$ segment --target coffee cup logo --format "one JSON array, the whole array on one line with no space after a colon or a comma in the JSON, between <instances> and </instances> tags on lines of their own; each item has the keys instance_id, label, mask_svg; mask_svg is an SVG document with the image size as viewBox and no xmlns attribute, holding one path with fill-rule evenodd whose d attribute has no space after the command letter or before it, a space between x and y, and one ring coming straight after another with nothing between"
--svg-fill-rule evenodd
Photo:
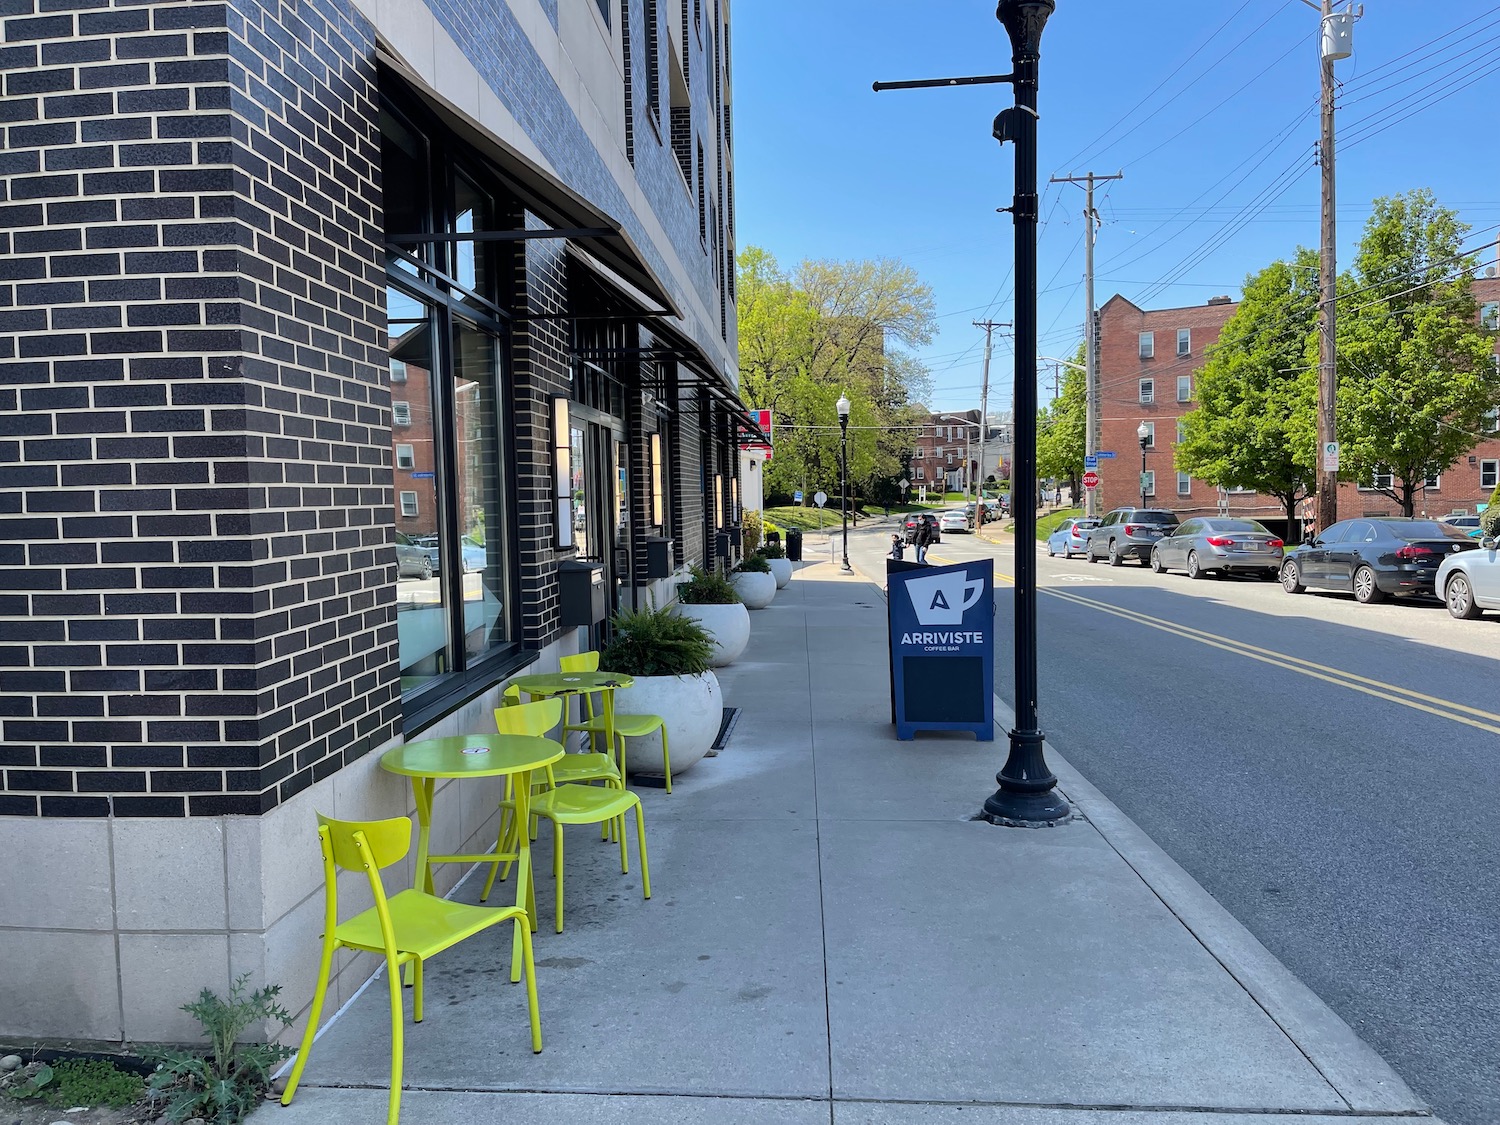
<instances>
[{"instance_id":1,"label":"coffee cup logo","mask_svg":"<svg viewBox=\"0 0 1500 1125\"><path fill-rule=\"evenodd\" d=\"M964 613L978 601L984 584L982 579L967 580L963 570L911 579L904 584L918 620L923 626L958 625L962 623Z\"/></svg>"}]
</instances>

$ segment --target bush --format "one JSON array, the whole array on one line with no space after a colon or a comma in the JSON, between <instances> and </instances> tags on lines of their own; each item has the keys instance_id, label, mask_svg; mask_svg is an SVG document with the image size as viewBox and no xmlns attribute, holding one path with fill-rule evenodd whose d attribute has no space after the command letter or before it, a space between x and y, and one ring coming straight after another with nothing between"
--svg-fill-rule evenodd
<instances>
[{"instance_id":1,"label":"bush","mask_svg":"<svg viewBox=\"0 0 1500 1125\"><path fill-rule=\"evenodd\" d=\"M760 546L763 536L763 522L761 513L757 511L745 511L742 517L742 533L744 550L748 553L752 553Z\"/></svg>"},{"instance_id":2,"label":"bush","mask_svg":"<svg viewBox=\"0 0 1500 1125\"><path fill-rule=\"evenodd\" d=\"M739 595L730 582L717 571L707 571L694 567L691 572L692 576L689 581L678 585L677 590L679 600L685 604L735 604L741 602Z\"/></svg>"},{"instance_id":3,"label":"bush","mask_svg":"<svg viewBox=\"0 0 1500 1125\"><path fill-rule=\"evenodd\" d=\"M676 676L695 675L707 671L714 644L707 632L695 621L661 608L622 612L613 617L614 636L600 654L600 670L635 676Z\"/></svg>"},{"instance_id":4,"label":"bush","mask_svg":"<svg viewBox=\"0 0 1500 1125\"><path fill-rule=\"evenodd\" d=\"M770 573L770 567L766 557L758 553L753 553L745 556L736 569L740 572L751 573Z\"/></svg>"},{"instance_id":5,"label":"bush","mask_svg":"<svg viewBox=\"0 0 1500 1125\"><path fill-rule=\"evenodd\" d=\"M1486 510L1480 514L1480 526L1484 534L1491 537L1500 536L1500 487L1497 487L1490 497Z\"/></svg>"},{"instance_id":6,"label":"bush","mask_svg":"<svg viewBox=\"0 0 1500 1125\"><path fill-rule=\"evenodd\" d=\"M757 552L762 557L766 559L779 559L785 557L785 550L780 540L775 541L768 541L762 544Z\"/></svg>"}]
</instances>

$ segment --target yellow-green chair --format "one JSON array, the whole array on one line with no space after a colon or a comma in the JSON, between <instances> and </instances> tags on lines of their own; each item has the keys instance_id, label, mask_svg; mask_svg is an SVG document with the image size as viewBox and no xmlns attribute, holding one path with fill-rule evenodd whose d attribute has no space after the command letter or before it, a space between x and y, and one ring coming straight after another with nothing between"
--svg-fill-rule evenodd
<instances>
[{"instance_id":1,"label":"yellow-green chair","mask_svg":"<svg viewBox=\"0 0 1500 1125\"><path fill-rule=\"evenodd\" d=\"M619 741L618 759L623 763L624 737L644 737L659 729L661 735L665 772L665 791L670 795L672 786L669 745L664 719L658 715L640 714L622 714L617 711L614 715L615 734ZM606 734L605 717L594 709L591 693L582 697L587 716L581 716L578 723L564 722L564 731L581 731L589 734L591 743L597 747L599 736ZM598 671L599 653L594 650L576 655L561 657L559 661L561 671Z\"/></svg>"},{"instance_id":2,"label":"yellow-green chair","mask_svg":"<svg viewBox=\"0 0 1500 1125\"><path fill-rule=\"evenodd\" d=\"M628 854L624 836L624 820L627 813L634 809L644 898L651 898L647 849L642 808L638 797L628 790L577 784L555 785L531 798L530 811L534 816L551 820L554 828L553 870L556 890L555 923L557 932L562 932L564 913L564 860L563 825L617 823L622 873L628 873ZM555 697L497 711L497 722L504 721L502 733L530 734L553 729L561 719L562 701ZM502 818L498 851L504 851L510 833L520 830L513 813L514 802L504 801L501 808L510 808L512 816ZM500 860L496 860L481 897L487 897L499 871ZM622 777L625 764L622 757L620 764Z\"/></svg>"},{"instance_id":3,"label":"yellow-green chair","mask_svg":"<svg viewBox=\"0 0 1500 1125\"><path fill-rule=\"evenodd\" d=\"M339 947L384 955L390 994L392 1045L388 1125L398 1122L403 1062L403 1016L401 967L411 962L414 970L413 1017L418 1024L423 1020L423 968L427 959L492 926L512 920L521 938L533 1052L541 1052L542 1046L529 917L520 906L486 907L453 902L411 888L387 899L379 870L401 860L410 849L412 826L408 817L366 822L338 821L319 814L319 838L325 877L325 919L321 962L315 992L297 1058L280 1102L289 1106L310 1054L327 991L334 953ZM339 870L365 870L375 905L343 922L337 920L337 876Z\"/></svg>"}]
</instances>

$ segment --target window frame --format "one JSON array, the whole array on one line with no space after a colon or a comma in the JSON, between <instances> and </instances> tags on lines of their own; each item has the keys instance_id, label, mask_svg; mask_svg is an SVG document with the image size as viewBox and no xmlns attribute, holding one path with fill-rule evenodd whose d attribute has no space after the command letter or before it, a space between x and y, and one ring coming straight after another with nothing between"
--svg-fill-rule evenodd
<instances>
[{"instance_id":1,"label":"window frame","mask_svg":"<svg viewBox=\"0 0 1500 1125\"><path fill-rule=\"evenodd\" d=\"M1177 403L1184 403L1192 401L1192 375L1187 375L1177 375L1176 398Z\"/></svg>"},{"instance_id":2,"label":"window frame","mask_svg":"<svg viewBox=\"0 0 1500 1125\"><path fill-rule=\"evenodd\" d=\"M1500 459L1482 459L1479 464L1479 480L1480 488L1493 491L1496 487L1500 487ZM1488 473L1488 483L1485 482Z\"/></svg>"},{"instance_id":3,"label":"window frame","mask_svg":"<svg viewBox=\"0 0 1500 1125\"><path fill-rule=\"evenodd\" d=\"M1176 355L1180 358L1190 356L1192 348L1191 341L1191 328L1178 328L1176 339Z\"/></svg>"},{"instance_id":4,"label":"window frame","mask_svg":"<svg viewBox=\"0 0 1500 1125\"><path fill-rule=\"evenodd\" d=\"M1154 359L1154 331L1143 331L1138 334L1138 359Z\"/></svg>"},{"instance_id":5,"label":"window frame","mask_svg":"<svg viewBox=\"0 0 1500 1125\"><path fill-rule=\"evenodd\" d=\"M1156 450L1156 422L1153 420L1148 420L1143 423L1148 428L1148 434L1145 447L1145 451L1150 452Z\"/></svg>"},{"instance_id":6,"label":"window frame","mask_svg":"<svg viewBox=\"0 0 1500 1125\"><path fill-rule=\"evenodd\" d=\"M1356 484L1357 491L1372 492L1390 491L1394 489L1394 475L1387 466L1377 466L1370 472L1369 483L1360 482Z\"/></svg>"},{"instance_id":7,"label":"window frame","mask_svg":"<svg viewBox=\"0 0 1500 1125\"><path fill-rule=\"evenodd\" d=\"M1142 378L1138 380L1138 399L1140 404L1150 405L1154 405L1154 378Z\"/></svg>"},{"instance_id":8,"label":"window frame","mask_svg":"<svg viewBox=\"0 0 1500 1125\"><path fill-rule=\"evenodd\" d=\"M1192 478L1189 474L1180 471L1176 472L1177 494L1179 497L1191 495Z\"/></svg>"},{"instance_id":9,"label":"window frame","mask_svg":"<svg viewBox=\"0 0 1500 1125\"><path fill-rule=\"evenodd\" d=\"M1153 469L1147 469L1142 471L1142 479L1141 483L1145 486L1141 489L1141 494L1146 497L1156 497L1156 481L1155 483L1156 471Z\"/></svg>"}]
</instances>

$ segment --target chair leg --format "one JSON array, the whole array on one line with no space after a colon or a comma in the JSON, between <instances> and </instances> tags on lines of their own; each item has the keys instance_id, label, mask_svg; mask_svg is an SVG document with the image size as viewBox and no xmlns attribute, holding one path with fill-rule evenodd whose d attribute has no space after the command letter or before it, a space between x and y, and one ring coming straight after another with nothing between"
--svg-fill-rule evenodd
<instances>
[{"instance_id":1,"label":"chair leg","mask_svg":"<svg viewBox=\"0 0 1500 1125\"><path fill-rule=\"evenodd\" d=\"M392 1054L387 1125L398 1125L401 1094L404 1048L403 1036L404 1026L401 974L394 958L387 956L387 966L390 989L392 1036Z\"/></svg>"},{"instance_id":2,"label":"chair leg","mask_svg":"<svg viewBox=\"0 0 1500 1125\"><path fill-rule=\"evenodd\" d=\"M635 812L639 858L641 863L644 898L649 900L651 896L649 869L646 840L643 817L643 805L637 800L634 807Z\"/></svg>"},{"instance_id":3,"label":"chair leg","mask_svg":"<svg viewBox=\"0 0 1500 1125\"><path fill-rule=\"evenodd\" d=\"M563 827L560 821L554 821L554 855L555 905L555 930L559 933L563 932L564 920L564 836Z\"/></svg>"},{"instance_id":4,"label":"chair leg","mask_svg":"<svg viewBox=\"0 0 1500 1125\"><path fill-rule=\"evenodd\" d=\"M503 806L500 810L500 825L497 835L496 852L501 853L512 850L508 845L511 839L515 820L514 811ZM508 879L512 861L496 859L491 864L491 870L485 884L480 897L481 902L486 902L498 876L501 883ZM510 778L506 778L507 795L509 797Z\"/></svg>"},{"instance_id":5,"label":"chair leg","mask_svg":"<svg viewBox=\"0 0 1500 1125\"><path fill-rule=\"evenodd\" d=\"M423 1015L423 997L424 961L419 957L414 959L414 978L413 1009L414 1023L422 1023Z\"/></svg>"},{"instance_id":6,"label":"chair leg","mask_svg":"<svg viewBox=\"0 0 1500 1125\"><path fill-rule=\"evenodd\" d=\"M542 1049L541 1030L533 949L530 927L525 918L518 918L516 924L522 941L524 969L526 981L528 1010L533 1053L540 1053Z\"/></svg>"},{"instance_id":7,"label":"chair leg","mask_svg":"<svg viewBox=\"0 0 1500 1125\"><path fill-rule=\"evenodd\" d=\"M628 855L624 827L624 813L617 818L611 818L612 831L618 836L620 858L622 874L628 874Z\"/></svg>"},{"instance_id":8,"label":"chair leg","mask_svg":"<svg viewBox=\"0 0 1500 1125\"><path fill-rule=\"evenodd\" d=\"M665 722L663 721L660 728L665 771L665 791L669 796L672 791L672 776L668 738Z\"/></svg>"},{"instance_id":9,"label":"chair leg","mask_svg":"<svg viewBox=\"0 0 1500 1125\"><path fill-rule=\"evenodd\" d=\"M307 1016L307 1022L292 1071L280 1102L285 1106L290 1104L310 1054L313 1041L319 1025L320 1016L331 974L331 966L335 947L331 933L325 938L314 997Z\"/></svg>"}]
</instances>

